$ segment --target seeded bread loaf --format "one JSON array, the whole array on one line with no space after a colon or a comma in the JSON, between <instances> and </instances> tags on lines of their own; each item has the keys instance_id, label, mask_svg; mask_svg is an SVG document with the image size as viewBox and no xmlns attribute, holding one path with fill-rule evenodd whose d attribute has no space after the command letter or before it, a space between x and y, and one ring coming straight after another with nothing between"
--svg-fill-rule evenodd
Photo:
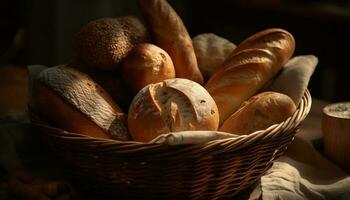
<instances>
[{"instance_id":1,"label":"seeded bread loaf","mask_svg":"<svg viewBox=\"0 0 350 200\"><path fill-rule=\"evenodd\" d=\"M146 28L138 18L131 16L124 16L126 17L110 18L102 18L90 22L81 28L81 30L77 33L75 41L76 51L79 59L90 66L97 69L108 70L117 69L120 63L127 55L136 44L149 41L149 34Z\"/></svg>"}]
</instances>

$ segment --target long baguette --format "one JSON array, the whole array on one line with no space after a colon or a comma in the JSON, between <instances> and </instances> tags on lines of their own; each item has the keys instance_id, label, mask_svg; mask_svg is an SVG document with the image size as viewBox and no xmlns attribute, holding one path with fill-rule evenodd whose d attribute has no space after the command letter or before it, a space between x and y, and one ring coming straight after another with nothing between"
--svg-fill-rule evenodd
<instances>
[{"instance_id":1,"label":"long baguette","mask_svg":"<svg viewBox=\"0 0 350 200\"><path fill-rule=\"evenodd\" d=\"M191 38L188 33L186 28L183 23L181 19L170 5L164 0L139 0L139 4L145 18L149 25L157 46L165 50L169 55L173 61L176 73L176 77L180 78L184 78L192 80L200 84L203 84L204 80L202 75L198 67L196 58Z\"/></svg>"}]
</instances>

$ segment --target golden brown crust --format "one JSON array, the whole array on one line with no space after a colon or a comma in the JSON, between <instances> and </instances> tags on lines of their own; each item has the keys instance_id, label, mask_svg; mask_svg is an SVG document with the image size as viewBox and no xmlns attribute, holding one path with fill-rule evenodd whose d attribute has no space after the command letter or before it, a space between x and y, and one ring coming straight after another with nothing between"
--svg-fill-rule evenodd
<instances>
[{"instance_id":1,"label":"golden brown crust","mask_svg":"<svg viewBox=\"0 0 350 200\"><path fill-rule=\"evenodd\" d=\"M126 17L112 18L104 18L92 21L83 27L81 29L77 34L75 44L77 53L79 58L90 66L98 69L109 70L118 68L118 65L121 61L131 50L135 44L146 42L150 39L147 30L137 17L127 16Z\"/></svg>"},{"instance_id":2,"label":"golden brown crust","mask_svg":"<svg viewBox=\"0 0 350 200\"><path fill-rule=\"evenodd\" d=\"M170 79L156 84L152 84L144 88L137 94L132 103L129 110L128 121L129 130L133 138L138 141L147 142L159 135L174 131L195 130L217 130L219 122L219 114L215 102L206 90L198 84L190 80L176 78L178 79Z\"/></svg>"},{"instance_id":3,"label":"golden brown crust","mask_svg":"<svg viewBox=\"0 0 350 200\"><path fill-rule=\"evenodd\" d=\"M34 87L36 107L39 111L42 114L54 125L65 130L95 137L110 138L121 140L128 140L129 138L126 126L126 117L120 108L115 104L110 96L96 83L88 76L72 68L64 66L59 66L46 69L40 73Z\"/></svg>"},{"instance_id":4,"label":"golden brown crust","mask_svg":"<svg viewBox=\"0 0 350 200\"><path fill-rule=\"evenodd\" d=\"M282 65L286 64L293 54L295 49L295 41L293 35L287 31L282 29L276 28L270 28L272 29L267 29L259 32L251 36L240 43L237 47L232 53L230 57L245 49L250 49L254 48L265 49L271 51L271 53L275 55L278 63Z\"/></svg>"},{"instance_id":5,"label":"golden brown crust","mask_svg":"<svg viewBox=\"0 0 350 200\"><path fill-rule=\"evenodd\" d=\"M155 41L158 46L166 51L170 56L174 64L176 73L176 77L182 78L186 78L194 81L200 84L203 84L204 80L202 75L198 67L191 39L181 19L167 1L163 0L139 0L139 4L142 11L147 22L148 22Z\"/></svg>"},{"instance_id":6,"label":"golden brown crust","mask_svg":"<svg viewBox=\"0 0 350 200\"><path fill-rule=\"evenodd\" d=\"M286 95L280 93L272 92L264 92L252 97L241 106L239 110L230 116L218 130L235 134L243 135L252 133L256 131L265 129L274 124L281 123L289 117L296 111L296 107L292 99Z\"/></svg>"},{"instance_id":7,"label":"golden brown crust","mask_svg":"<svg viewBox=\"0 0 350 200\"><path fill-rule=\"evenodd\" d=\"M165 51L158 47L152 44L144 43L136 46L128 55L123 61L123 65L121 69L122 79L124 84L130 89L133 94L135 94L148 84L160 82L167 79L175 78L175 71L174 66L170 57Z\"/></svg>"}]
</instances>

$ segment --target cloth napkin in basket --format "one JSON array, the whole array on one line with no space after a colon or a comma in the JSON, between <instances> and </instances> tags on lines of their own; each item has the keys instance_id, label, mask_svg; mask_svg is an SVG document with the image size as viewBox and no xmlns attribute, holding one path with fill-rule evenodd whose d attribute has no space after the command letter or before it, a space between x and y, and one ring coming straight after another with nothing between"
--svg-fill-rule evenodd
<instances>
[{"instance_id":1,"label":"cloth napkin in basket","mask_svg":"<svg viewBox=\"0 0 350 200\"><path fill-rule=\"evenodd\" d=\"M331 199L340 200L350 200L350 175L341 170L340 168L328 160L322 155L314 149L310 143L297 135L292 145L290 145L285 156L283 156L277 160L269 171L265 175L261 177L261 181L262 199L271 200L303 200L307 199L314 200L327 200Z\"/></svg>"}]
</instances>

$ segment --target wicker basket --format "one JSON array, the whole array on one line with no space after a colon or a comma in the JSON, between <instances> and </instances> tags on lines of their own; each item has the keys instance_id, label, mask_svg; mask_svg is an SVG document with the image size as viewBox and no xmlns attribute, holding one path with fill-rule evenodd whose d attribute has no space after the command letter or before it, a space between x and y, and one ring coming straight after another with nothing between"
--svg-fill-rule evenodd
<instances>
[{"instance_id":1,"label":"wicker basket","mask_svg":"<svg viewBox=\"0 0 350 200\"><path fill-rule=\"evenodd\" d=\"M306 91L294 115L282 123L274 125L264 130L232 139L216 140L202 144L169 146L161 144L148 144L130 141L126 142L95 138L68 132L51 127L37 118L31 115L32 122L40 127L45 142L50 148L61 160L65 167L71 171L82 186L90 191L103 196L133 199L218 199L231 197L250 186L270 168L274 160L280 156L291 142L300 125L310 110L311 104L310 93Z\"/></svg>"}]
</instances>

